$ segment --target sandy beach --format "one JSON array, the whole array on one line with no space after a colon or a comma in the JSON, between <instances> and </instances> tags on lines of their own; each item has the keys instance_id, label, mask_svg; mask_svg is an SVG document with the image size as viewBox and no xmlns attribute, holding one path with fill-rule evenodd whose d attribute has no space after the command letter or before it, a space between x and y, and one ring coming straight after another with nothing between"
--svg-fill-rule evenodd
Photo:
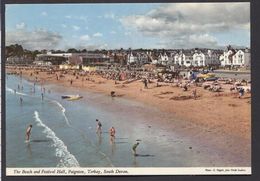
<instances>
[{"instance_id":1,"label":"sandy beach","mask_svg":"<svg viewBox=\"0 0 260 181\"><path fill-rule=\"evenodd\" d=\"M6 72L11 73L22 71L22 76L28 80L33 82L37 79L38 84L55 84L70 88L72 87L77 89L104 94L110 96L111 91L115 92L115 99L125 98L141 102L149 106L154 107L165 113L164 117L173 117L176 121L164 123L173 130L197 139L197 144L205 142L217 148L238 156L242 159L246 160L246 166L251 165L251 94L247 93L239 100L238 93L230 91L228 85L224 87L222 92L212 92L200 87L192 85L184 92L181 88L171 84L162 83L158 86L156 82L148 83L148 88L144 88L143 82L139 80L128 83L124 81L119 81L115 84L115 80L110 80L103 78L99 75L95 75L77 76L70 72L57 80L57 75L61 72L56 72L51 74L44 71L38 71L36 75L35 70L27 69L18 70L13 67L7 67ZM197 94L197 98L193 99L191 91L196 88Z\"/></svg>"}]
</instances>

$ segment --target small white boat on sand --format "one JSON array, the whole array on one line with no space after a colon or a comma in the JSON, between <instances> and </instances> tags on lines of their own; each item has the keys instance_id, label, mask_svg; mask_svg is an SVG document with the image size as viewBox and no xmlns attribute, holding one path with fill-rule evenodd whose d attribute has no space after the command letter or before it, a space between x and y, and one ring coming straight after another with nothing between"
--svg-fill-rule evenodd
<instances>
[{"instance_id":1,"label":"small white boat on sand","mask_svg":"<svg viewBox=\"0 0 260 181\"><path fill-rule=\"evenodd\" d=\"M63 99L65 99L69 101L77 100L83 98L83 96L77 95L64 95L60 97Z\"/></svg>"}]
</instances>

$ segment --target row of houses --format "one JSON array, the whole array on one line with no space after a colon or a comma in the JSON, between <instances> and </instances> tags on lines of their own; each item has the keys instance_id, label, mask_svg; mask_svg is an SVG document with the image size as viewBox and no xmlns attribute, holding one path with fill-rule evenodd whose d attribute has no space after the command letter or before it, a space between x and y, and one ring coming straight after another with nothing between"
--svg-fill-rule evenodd
<instances>
[{"instance_id":1,"label":"row of houses","mask_svg":"<svg viewBox=\"0 0 260 181\"><path fill-rule=\"evenodd\" d=\"M221 67L222 66L242 66L249 67L251 63L251 57L250 50L246 48L246 49L241 50L243 49L237 50L231 49L227 51L224 51L224 54L220 56Z\"/></svg>"},{"instance_id":2,"label":"row of houses","mask_svg":"<svg viewBox=\"0 0 260 181\"><path fill-rule=\"evenodd\" d=\"M174 53L160 53L158 57L154 57L151 52L147 52L146 54L142 53L137 53L133 54L132 52L128 54L127 59L127 63L130 64L142 64L151 62L153 64L171 65L175 64L177 65L189 67L192 66L198 67L209 66L250 66L251 60L250 53L249 49L243 49L238 50L230 50L224 51L222 55L211 50L208 50L205 52L197 50L193 52L186 51L186 52L181 51Z\"/></svg>"},{"instance_id":3,"label":"row of houses","mask_svg":"<svg viewBox=\"0 0 260 181\"><path fill-rule=\"evenodd\" d=\"M109 63L116 63L124 65L128 64L129 65L133 64L137 65L152 64L156 64L168 66L176 65L188 67L193 66L193 67L214 66L244 66L248 67L251 63L250 50L248 49L241 49L237 50L233 49L229 49L222 52L211 50L197 50L193 51L189 50L172 51L166 52L162 52L156 55L151 51L143 52L145 51L138 52L134 51L130 51L125 53L115 53L113 52L108 54L96 53L53 53L49 52L45 54L38 54L34 62L35 64L42 65L57 65L66 64L81 65L85 66ZM7 63L11 62L16 63L22 60L26 62L26 58L22 57L7 57Z\"/></svg>"}]
</instances>

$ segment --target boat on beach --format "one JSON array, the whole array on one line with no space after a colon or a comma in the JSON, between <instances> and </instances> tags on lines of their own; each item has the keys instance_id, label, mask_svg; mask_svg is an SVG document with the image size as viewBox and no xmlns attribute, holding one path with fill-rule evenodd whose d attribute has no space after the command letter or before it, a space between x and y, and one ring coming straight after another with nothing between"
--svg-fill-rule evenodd
<instances>
[{"instance_id":1,"label":"boat on beach","mask_svg":"<svg viewBox=\"0 0 260 181\"><path fill-rule=\"evenodd\" d=\"M67 99L73 96L74 95L64 95L60 97L63 99Z\"/></svg>"},{"instance_id":2,"label":"boat on beach","mask_svg":"<svg viewBox=\"0 0 260 181\"><path fill-rule=\"evenodd\" d=\"M215 74L211 73L203 73L205 74L202 73L200 74L199 75L198 73L197 78L203 78L204 79L211 78L215 77Z\"/></svg>"},{"instance_id":3,"label":"boat on beach","mask_svg":"<svg viewBox=\"0 0 260 181\"><path fill-rule=\"evenodd\" d=\"M69 101L77 100L83 98L83 96L77 95L64 95L60 97L63 99L65 99Z\"/></svg>"}]
</instances>

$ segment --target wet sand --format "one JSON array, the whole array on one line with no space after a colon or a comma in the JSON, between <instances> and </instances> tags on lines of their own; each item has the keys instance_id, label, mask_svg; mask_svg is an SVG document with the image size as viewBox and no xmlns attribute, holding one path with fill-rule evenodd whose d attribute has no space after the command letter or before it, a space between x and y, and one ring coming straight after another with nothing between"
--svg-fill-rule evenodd
<instances>
[{"instance_id":1,"label":"wet sand","mask_svg":"<svg viewBox=\"0 0 260 181\"><path fill-rule=\"evenodd\" d=\"M189 88L187 92L183 92L179 87L174 87L170 85L163 85L157 88L156 83L148 83L148 89L144 89L142 81L136 81L129 84L125 84L121 83L117 84L112 80L107 80L97 75L88 76L89 80L86 80L87 77L77 79L72 75L67 75L59 80L56 80L55 74L48 74L45 72L39 72L38 79L44 81L44 84L56 84L67 87L72 87L83 90L100 93L110 96L110 91L115 91L117 96L113 99L120 99L120 97L137 101L160 110L164 114L160 115L162 120L169 120L160 122L163 127L167 127L171 130L183 136L192 138L194 145L204 147L204 146L213 148L221 156L230 159L232 163L238 163L233 166L250 166L251 162L251 94L247 93L242 99L238 99L237 93L230 93L227 88L224 92L216 93L205 90L201 87L196 87L198 96L197 100L192 99L182 100L174 100L174 98L182 96L190 97L193 87ZM23 71L23 76L29 80L34 81L36 75L30 76L31 70ZM7 73L15 70L7 69ZM161 120L155 119L154 121L158 123ZM73 82L71 86L70 82L71 78Z\"/></svg>"}]
</instances>

